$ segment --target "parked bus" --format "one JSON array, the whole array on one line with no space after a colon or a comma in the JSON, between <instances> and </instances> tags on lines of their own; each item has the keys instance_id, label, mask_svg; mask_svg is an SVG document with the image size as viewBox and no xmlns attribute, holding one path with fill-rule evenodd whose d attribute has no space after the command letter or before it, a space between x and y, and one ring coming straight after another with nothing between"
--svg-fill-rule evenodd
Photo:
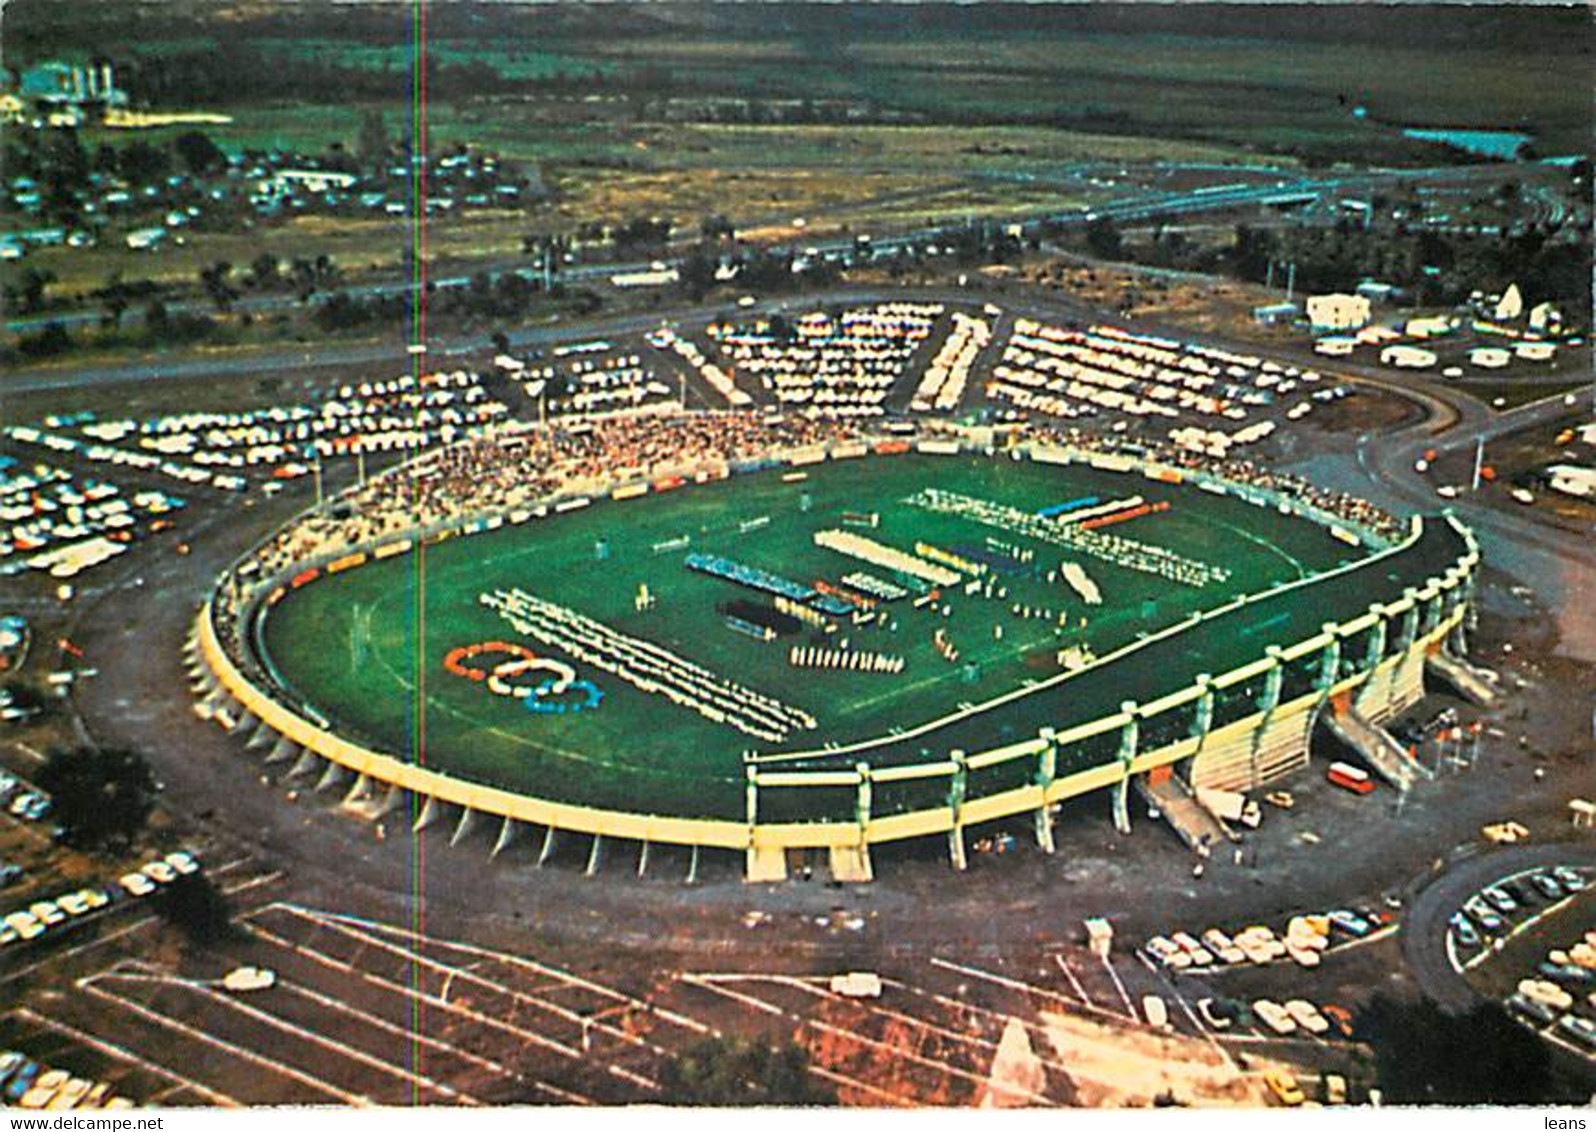
<instances>
[{"instance_id":1,"label":"parked bus","mask_svg":"<svg viewBox=\"0 0 1596 1132\"><path fill-rule=\"evenodd\" d=\"M1334 762L1329 766L1326 777L1328 781L1355 794L1365 795L1375 790L1375 785L1367 771L1343 762Z\"/></svg>"}]
</instances>

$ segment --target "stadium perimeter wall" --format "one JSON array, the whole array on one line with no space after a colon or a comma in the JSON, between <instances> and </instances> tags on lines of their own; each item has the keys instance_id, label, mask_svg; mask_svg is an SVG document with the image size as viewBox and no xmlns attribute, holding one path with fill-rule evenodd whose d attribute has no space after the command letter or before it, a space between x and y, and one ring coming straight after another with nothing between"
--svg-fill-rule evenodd
<instances>
[{"instance_id":1,"label":"stadium perimeter wall","mask_svg":"<svg viewBox=\"0 0 1596 1132\"><path fill-rule=\"evenodd\" d=\"M838 879L870 880L872 844L944 835L955 868L965 864L965 830L983 823L1029 815L1040 847L1052 851L1052 814L1060 802L1099 790L1110 791L1116 826L1129 831L1129 786L1139 776L1171 767L1191 788L1251 789L1305 766L1311 729L1328 703L1352 707L1373 723L1394 717L1423 696L1426 658L1452 642L1460 645L1470 610L1479 551L1471 533L1449 515L1441 518L1464 551L1396 600L1286 646L1270 646L1256 659L1145 704L1127 702L1093 720L1009 746L969 753L955 750L936 762L874 767L867 761L821 769L748 764L744 821L689 818L579 806L466 781L351 742L308 710L288 707L261 674L248 674L223 643L221 593L235 583L227 576L199 612L187 650L196 691L212 709L226 708L233 729L274 763L293 760L296 773L319 773L318 790L346 790L346 801L379 816L407 808L417 829L450 817L456 842L486 820L498 822L494 856L528 831L543 831L546 856L556 831L643 842L732 850L745 854L747 879L766 882L786 877L788 850L824 850ZM1415 518L1410 536L1396 546L1293 497L1212 475L1086 450L1034 445L1024 451L1034 460L1062 464L1078 461L1169 482L1178 480L1317 520L1345 540L1383 548L1365 559L1293 586L1334 585L1339 575L1409 550L1423 535L1423 521ZM230 640L245 641L251 617L298 584L411 549L418 538L432 542L502 526L506 516L479 516L309 560L254 586ZM829 820L773 822L761 814L781 792L840 789L852 800ZM890 813L877 813L875 795L907 782L941 795L941 803ZM1174 633L1202 631L1202 621L1267 595L1253 595L1163 631L1097 662L1101 666ZM1216 705L1227 697L1244 699L1244 715L1216 723ZM827 452L784 453L782 463L797 465L828 459ZM957 453L958 443L936 440L915 446L922 452ZM983 792L979 780L994 774L1017 785ZM554 502L513 516L513 522L560 510ZM621 484L606 492L617 499L647 493ZM1092 765L1071 769L1086 749L1098 752ZM845 455L864 454L852 443Z\"/></svg>"}]
</instances>

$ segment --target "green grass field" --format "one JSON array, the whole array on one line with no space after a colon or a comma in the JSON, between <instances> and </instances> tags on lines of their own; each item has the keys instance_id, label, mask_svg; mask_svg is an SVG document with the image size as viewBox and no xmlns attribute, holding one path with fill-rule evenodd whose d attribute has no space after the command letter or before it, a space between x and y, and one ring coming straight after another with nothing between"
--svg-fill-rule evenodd
<instances>
[{"instance_id":1,"label":"green grass field","mask_svg":"<svg viewBox=\"0 0 1596 1132\"><path fill-rule=\"evenodd\" d=\"M516 587L648 640L816 716L818 729L794 734L781 750L881 737L1057 673L1059 648L1084 643L1100 656L1203 609L1335 566L1359 554L1307 521L1282 518L1232 499L1108 472L982 458L914 456L827 463L796 484L766 471L661 497L616 502L442 544L335 576L297 591L274 608L264 630L268 654L287 684L336 723L384 749L469 779L580 803L695 816L740 815L743 750L759 745L745 735L578 663L606 695L598 709L567 716L541 716L443 669L449 649L478 641L524 639L477 597L484 590ZM853 648L900 654L908 663L900 676L790 668L789 644L823 642L818 632L763 643L729 630L716 604L755 593L693 572L683 566L684 549L656 552L654 545L687 536L692 550L723 555L807 584L867 567L812 543L814 531L840 526L843 510L880 512L880 529L860 532L911 552L918 539L946 548L981 545L990 528L902 503L914 491L929 484L1030 510L1087 496L1168 500L1172 508L1111 528L1121 534L1231 569L1229 582L1196 590L1077 555L1103 592L1104 604L1089 608L1062 582L1017 574L1001 576L1008 600L953 595L948 618L901 600L890 607L895 628L842 629ZM983 722L968 739L971 751L1028 736L1071 697L1049 691L1047 703ZM1037 551L1032 566L1051 571L1064 554L1059 548L1019 540ZM941 658L931 642L941 626L961 651L958 665ZM1129 682L1108 692L1100 707L1111 711L1140 690ZM1064 613L1068 622L1014 616L1014 604ZM1263 646L1243 633L1231 643L1235 658L1248 660ZM658 597L655 609L638 613L632 599L642 582ZM884 752L886 760L920 757L915 748ZM741 534L740 525L767 516L769 525ZM611 546L608 561L596 561L595 542Z\"/></svg>"}]
</instances>

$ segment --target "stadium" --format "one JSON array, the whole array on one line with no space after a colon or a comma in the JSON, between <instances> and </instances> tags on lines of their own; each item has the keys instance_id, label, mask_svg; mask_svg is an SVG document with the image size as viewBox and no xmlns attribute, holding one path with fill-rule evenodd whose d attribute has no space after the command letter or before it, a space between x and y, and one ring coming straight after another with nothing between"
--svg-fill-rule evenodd
<instances>
[{"instance_id":1,"label":"stadium","mask_svg":"<svg viewBox=\"0 0 1596 1132\"><path fill-rule=\"evenodd\" d=\"M837 880L871 880L874 844L944 836L954 867L965 866L966 830L1007 819L1027 822L1047 850L1059 802L1104 790L1119 828L1128 829L1130 789L1139 788L1206 854L1201 827L1177 820L1198 790L1248 790L1301 769L1319 719L1401 789L1423 771L1376 726L1421 698L1425 670L1461 650L1479 553L1469 532L1449 516L1400 523L1367 505L1240 465L1071 434L948 425L858 427L728 413L656 414L570 431L521 426L418 458L278 530L223 577L197 620L187 655L203 713L376 816L408 808L417 827L452 820L455 840L492 821L494 854L527 837L545 856L560 833L680 846L743 853L749 880L783 879L794 851L824 853ZM615 450L669 453L669 464L612 473ZM464 501L443 490L452 481L472 485Z\"/></svg>"}]
</instances>

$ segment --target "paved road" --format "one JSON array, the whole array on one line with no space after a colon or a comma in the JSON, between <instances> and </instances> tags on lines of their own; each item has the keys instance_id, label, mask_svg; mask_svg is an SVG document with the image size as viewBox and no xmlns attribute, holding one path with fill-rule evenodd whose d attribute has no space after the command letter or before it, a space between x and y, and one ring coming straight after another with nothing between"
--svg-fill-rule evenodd
<instances>
[{"instance_id":1,"label":"paved road","mask_svg":"<svg viewBox=\"0 0 1596 1132\"><path fill-rule=\"evenodd\" d=\"M1554 843L1501 849L1475 856L1450 866L1411 900L1401 931L1404 960L1426 995L1447 1011L1462 1012L1485 1001L1452 964L1446 946L1449 919L1474 895L1486 886L1524 871L1557 865L1596 867L1596 845L1585 843ZM1581 899L1596 899L1587 892Z\"/></svg>"}]
</instances>

